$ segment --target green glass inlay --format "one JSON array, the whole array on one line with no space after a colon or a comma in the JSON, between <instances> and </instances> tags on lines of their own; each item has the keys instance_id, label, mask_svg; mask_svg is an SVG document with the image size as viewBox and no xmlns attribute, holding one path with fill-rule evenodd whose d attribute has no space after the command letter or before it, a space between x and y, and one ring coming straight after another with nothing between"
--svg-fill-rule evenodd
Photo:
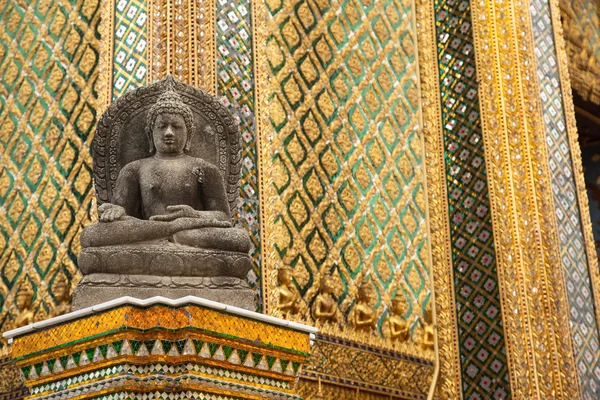
<instances>
[{"instance_id":1,"label":"green glass inlay","mask_svg":"<svg viewBox=\"0 0 600 400\"><path fill-rule=\"evenodd\" d=\"M297 373L299 368L301 364L300 362L292 361L292 365L293 367L294 373Z\"/></svg>"},{"instance_id":2,"label":"green glass inlay","mask_svg":"<svg viewBox=\"0 0 600 400\"><path fill-rule=\"evenodd\" d=\"M168 354L170 350L174 343L175 342L165 340L161 340L163 348L164 353L167 354Z\"/></svg>"},{"instance_id":3,"label":"green glass inlay","mask_svg":"<svg viewBox=\"0 0 600 400\"><path fill-rule=\"evenodd\" d=\"M93 360L94 352L95 352L95 348L90 348L85 350L88 360L91 361Z\"/></svg>"},{"instance_id":4,"label":"green glass inlay","mask_svg":"<svg viewBox=\"0 0 600 400\"><path fill-rule=\"evenodd\" d=\"M108 348L108 344L103 344L99 346L99 349L103 357L106 358L106 356Z\"/></svg>"},{"instance_id":5,"label":"green glass inlay","mask_svg":"<svg viewBox=\"0 0 600 400\"><path fill-rule=\"evenodd\" d=\"M252 353L253 360L254 362L254 366L258 365L262 357L262 354L256 353Z\"/></svg>"},{"instance_id":6,"label":"green glass inlay","mask_svg":"<svg viewBox=\"0 0 600 400\"><path fill-rule=\"evenodd\" d=\"M249 352L247 350L239 349L237 350L240 358L240 362L243 364L244 363Z\"/></svg>"},{"instance_id":7,"label":"green glass inlay","mask_svg":"<svg viewBox=\"0 0 600 400\"><path fill-rule=\"evenodd\" d=\"M148 352L149 353L151 353L153 348L156 341L157 340L146 340L148 341L143 341L143 342L145 345Z\"/></svg>"},{"instance_id":8,"label":"green glass inlay","mask_svg":"<svg viewBox=\"0 0 600 400\"><path fill-rule=\"evenodd\" d=\"M137 340L130 340L130 343L132 351L133 354L137 354L138 351L141 346L142 342Z\"/></svg>"},{"instance_id":9,"label":"green glass inlay","mask_svg":"<svg viewBox=\"0 0 600 400\"><path fill-rule=\"evenodd\" d=\"M211 343L207 343L211 357L214 356L215 353L220 346L219 344Z\"/></svg>"},{"instance_id":10,"label":"green glass inlay","mask_svg":"<svg viewBox=\"0 0 600 400\"><path fill-rule=\"evenodd\" d=\"M222 346L224 355L226 359L229 359L233 351L233 348L229 346L224 346L226 345Z\"/></svg>"},{"instance_id":11,"label":"green glass inlay","mask_svg":"<svg viewBox=\"0 0 600 400\"><path fill-rule=\"evenodd\" d=\"M193 339L194 346L196 353L196 354L200 354L202 347L204 343L204 341Z\"/></svg>"},{"instance_id":12,"label":"green glass inlay","mask_svg":"<svg viewBox=\"0 0 600 400\"><path fill-rule=\"evenodd\" d=\"M283 372L284 371L285 371L290 361L289 360L281 359L280 360L280 364Z\"/></svg>"},{"instance_id":13,"label":"green glass inlay","mask_svg":"<svg viewBox=\"0 0 600 400\"><path fill-rule=\"evenodd\" d=\"M277 359L277 358L273 356L267 355L266 358L267 358L267 362L269 369L271 369L273 365Z\"/></svg>"},{"instance_id":14,"label":"green glass inlay","mask_svg":"<svg viewBox=\"0 0 600 400\"><path fill-rule=\"evenodd\" d=\"M73 359L77 366L78 364L79 366L79 363L81 355L81 351L77 351L79 352L73 353Z\"/></svg>"},{"instance_id":15,"label":"green glass inlay","mask_svg":"<svg viewBox=\"0 0 600 400\"><path fill-rule=\"evenodd\" d=\"M68 361L69 355L64 355L59 358L61 364L63 368L67 368L66 367Z\"/></svg>"},{"instance_id":16,"label":"green glass inlay","mask_svg":"<svg viewBox=\"0 0 600 400\"><path fill-rule=\"evenodd\" d=\"M119 340L112 343L112 345L118 355L120 352L124 341L123 340Z\"/></svg>"},{"instance_id":17,"label":"green glass inlay","mask_svg":"<svg viewBox=\"0 0 600 400\"><path fill-rule=\"evenodd\" d=\"M187 340L185 339L183 340L178 340L176 343L176 344L179 354L182 354L186 344Z\"/></svg>"}]
</instances>

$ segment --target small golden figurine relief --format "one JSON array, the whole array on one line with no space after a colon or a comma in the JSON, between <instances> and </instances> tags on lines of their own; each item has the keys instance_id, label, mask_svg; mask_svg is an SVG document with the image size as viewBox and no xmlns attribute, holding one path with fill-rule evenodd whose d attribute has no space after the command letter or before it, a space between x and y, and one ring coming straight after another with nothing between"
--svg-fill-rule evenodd
<instances>
[{"instance_id":1,"label":"small golden figurine relief","mask_svg":"<svg viewBox=\"0 0 600 400\"><path fill-rule=\"evenodd\" d=\"M30 324L34 322L34 313L32 309L33 292L29 285L25 284L19 290L16 296L16 302L18 309L20 313L15 320L15 327L17 328L25 326Z\"/></svg>"},{"instance_id":2,"label":"small golden figurine relief","mask_svg":"<svg viewBox=\"0 0 600 400\"><path fill-rule=\"evenodd\" d=\"M277 309L281 311L284 315L297 314L300 308L299 301L300 303L300 296L292 281L293 273L293 269L289 267L282 267L278 269L278 280L279 286L277 287L278 299Z\"/></svg>"},{"instance_id":3,"label":"small golden figurine relief","mask_svg":"<svg viewBox=\"0 0 600 400\"><path fill-rule=\"evenodd\" d=\"M328 275L321 277L319 292L312 306L312 314L315 321L323 324L332 322L337 324L341 320L339 311L337 307L337 303L333 296L334 290L333 276Z\"/></svg>"},{"instance_id":4,"label":"small golden figurine relief","mask_svg":"<svg viewBox=\"0 0 600 400\"><path fill-rule=\"evenodd\" d=\"M434 343L435 337L432 313L431 307L427 307L424 312L423 317L423 324L422 322L423 329L422 348L431 350L434 349Z\"/></svg>"},{"instance_id":5,"label":"small golden figurine relief","mask_svg":"<svg viewBox=\"0 0 600 400\"><path fill-rule=\"evenodd\" d=\"M373 292L371 285L365 282L358 289L357 298L357 302L355 306L352 310L349 316L349 323L356 331L370 333L375 330L378 317L377 313L373 309L370 304L372 302Z\"/></svg>"},{"instance_id":6,"label":"small golden figurine relief","mask_svg":"<svg viewBox=\"0 0 600 400\"><path fill-rule=\"evenodd\" d=\"M55 296L59 303L51 312L50 317L56 317L67 313L71 311L71 301L72 297L70 287L67 280L64 275L60 275L56 280L54 284L55 292Z\"/></svg>"},{"instance_id":7,"label":"small golden figurine relief","mask_svg":"<svg viewBox=\"0 0 600 400\"><path fill-rule=\"evenodd\" d=\"M392 304L390 309L390 313L385 323L386 327L385 336L394 344L406 342L410 339L410 327L407 321L403 317L406 311L406 304L407 306L406 298L399 292L392 300Z\"/></svg>"}]
</instances>

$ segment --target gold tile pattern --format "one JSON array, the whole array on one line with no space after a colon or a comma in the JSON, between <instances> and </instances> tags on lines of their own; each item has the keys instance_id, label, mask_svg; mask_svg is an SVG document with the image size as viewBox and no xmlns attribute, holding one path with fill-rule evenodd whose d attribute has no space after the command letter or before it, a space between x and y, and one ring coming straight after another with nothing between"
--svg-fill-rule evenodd
<instances>
[{"instance_id":1,"label":"gold tile pattern","mask_svg":"<svg viewBox=\"0 0 600 400\"><path fill-rule=\"evenodd\" d=\"M32 303L28 308L36 320L45 319L58 303L54 283L63 278L72 286L81 278L75 264L79 249L79 231L94 218L91 161L89 146L97 118L100 50L99 29L101 9L99 0L80 0L69 2L42 0L33 3L19 0L11 0L0 3L0 137L0 273L0 332L14 327L15 318L24 311L18 309L14 298L20 290L30 289L34 294Z\"/></svg>"},{"instance_id":2,"label":"gold tile pattern","mask_svg":"<svg viewBox=\"0 0 600 400\"><path fill-rule=\"evenodd\" d=\"M158 305L145 308L122 306L15 338L13 355L30 391L30 398L93 397L107 396L136 398L150 391L154 393L164 391L192 396L230 396L234 398L255 399L273 398L294 400L299 398L295 393L294 384L310 351L309 337L308 333L193 305L174 307Z\"/></svg>"}]
</instances>

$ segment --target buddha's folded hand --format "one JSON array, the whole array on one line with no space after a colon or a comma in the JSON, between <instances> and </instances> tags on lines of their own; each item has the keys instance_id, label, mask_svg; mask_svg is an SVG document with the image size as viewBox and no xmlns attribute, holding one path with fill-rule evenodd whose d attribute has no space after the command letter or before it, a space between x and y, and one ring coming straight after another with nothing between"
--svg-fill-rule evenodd
<instances>
[{"instance_id":1,"label":"buddha's folded hand","mask_svg":"<svg viewBox=\"0 0 600 400\"><path fill-rule=\"evenodd\" d=\"M118 205L113 204L109 203L104 203L98 207L99 215L99 220L102 222L110 222L118 220L125 216L126 212L124 208Z\"/></svg>"},{"instance_id":2,"label":"buddha's folded hand","mask_svg":"<svg viewBox=\"0 0 600 400\"><path fill-rule=\"evenodd\" d=\"M172 221L179 218L199 218L200 216L197 210L188 205L172 205L166 207L167 214L151 216L150 220L159 221Z\"/></svg>"},{"instance_id":3,"label":"buddha's folded hand","mask_svg":"<svg viewBox=\"0 0 600 400\"><path fill-rule=\"evenodd\" d=\"M179 231L206 228L231 228L231 223L224 221L205 219L183 217L177 219L173 221L169 221L169 223L172 228L174 233Z\"/></svg>"}]
</instances>

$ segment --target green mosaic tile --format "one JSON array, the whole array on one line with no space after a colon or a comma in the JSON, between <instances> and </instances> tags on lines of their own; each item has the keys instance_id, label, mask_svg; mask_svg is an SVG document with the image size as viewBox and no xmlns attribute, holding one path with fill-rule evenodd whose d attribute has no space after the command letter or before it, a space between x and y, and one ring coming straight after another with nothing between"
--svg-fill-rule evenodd
<instances>
[{"instance_id":1,"label":"green mosaic tile","mask_svg":"<svg viewBox=\"0 0 600 400\"><path fill-rule=\"evenodd\" d=\"M511 395L505 346L491 218L486 167L481 126L471 13L469 0L436 0L434 4L436 19L442 116L449 205L454 277L463 398L471 400L492 398L497 399L508 399Z\"/></svg>"},{"instance_id":2,"label":"green mosaic tile","mask_svg":"<svg viewBox=\"0 0 600 400\"><path fill-rule=\"evenodd\" d=\"M216 2L216 43L218 55L216 62L217 74L217 92L221 94L222 103L238 116L241 135L242 157L242 164L240 188L240 204L236 221L236 225L250 233L252 247L250 251L252 259L252 269L246 278L255 293L258 304L258 310L262 309L261 291L259 286L261 281L260 226L259 212L257 148L255 119L253 53L252 6L249 0L223 0Z\"/></svg>"},{"instance_id":3,"label":"green mosaic tile","mask_svg":"<svg viewBox=\"0 0 600 400\"><path fill-rule=\"evenodd\" d=\"M128 90L136 88L146 84L147 60L147 2L140 0L123 0L115 3L114 18L114 50L113 79L113 99L118 98Z\"/></svg>"},{"instance_id":4,"label":"green mosaic tile","mask_svg":"<svg viewBox=\"0 0 600 400\"><path fill-rule=\"evenodd\" d=\"M537 67L540 87L550 170L552 177L552 190L554 198L555 212L558 223L558 232L562 265L567 287L567 294L570 310L570 323L575 363L578 371L583 399L597 399L600 395L600 337L594 309L593 289L591 283L580 211L577 200L577 191L574 180L574 171L567 132L556 52L553 29L550 16L550 5L547 0L536 0L531 4L532 25L538 63Z\"/></svg>"}]
</instances>

